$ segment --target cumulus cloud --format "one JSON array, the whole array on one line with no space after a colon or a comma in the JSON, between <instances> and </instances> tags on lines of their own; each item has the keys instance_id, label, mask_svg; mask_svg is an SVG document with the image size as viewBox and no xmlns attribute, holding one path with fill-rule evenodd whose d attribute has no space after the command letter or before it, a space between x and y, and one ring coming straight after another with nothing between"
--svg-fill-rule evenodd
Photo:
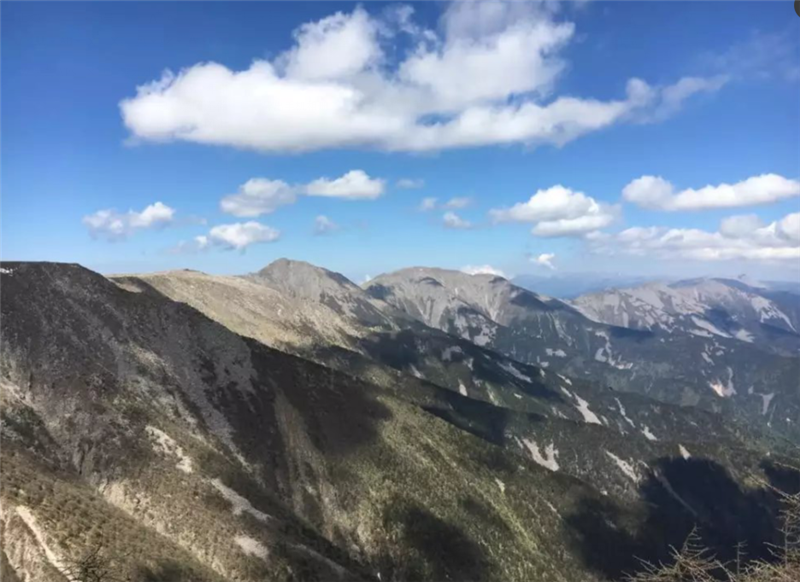
<instances>
[{"instance_id":1,"label":"cumulus cloud","mask_svg":"<svg viewBox=\"0 0 800 582\"><path fill-rule=\"evenodd\" d=\"M403 189L418 189L424 187L424 180L420 179L403 178L397 181L396 184L397 187Z\"/></svg>"},{"instance_id":2,"label":"cumulus cloud","mask_svg":"<svg viewBox=\"0 0 800 582\"><path fill-rule=\"evenodd\" d=\"M239 217L255 217L273 212L280 206L292 204L296 201L296 188L292 187L280 180L271 180L264 178L252 178L240 186L238 193L225 196L220 203L220 207L223 212Z\"/></svg>"},{"instance_id":3,"label":"cumulus cloud","mask_svg":"<svg viewBox=\"0 0 800 582\"><path fill-rule=\"evenodd\" d=\"M639 79L630 79L619 99L609 100L554 95L557 83L567 64L561 53L576 35L574 23L556 20L555 12L527 2L490 3L454 2L446 9L438 32L415 23L411 7L371 16L362 7L305 24L295 31L293 45L272 60L255 59L247 70L234 70L215 62L201 62L175 73L167 71L160 78L136 88L136 94L119 102L122 119L135 141L185 141L250 149L266 152L305 151L346 147L368 147L391 151L421 151L503 144L564 144L587 133L649 115L658 119L675 112L690 95L722 86L713 79L687 78L667 87L653 87Z\"/></svg>"},{"instance_id":4,"label":"cumulus cloud","mask_svg":"<svg viewBox=\"0 0 800 582\"><path fill-rule=\"evenodd\" d=\"M93 238L104 238L108 240L122 240L138 231L148 229L161 228L173 222L175 210L161 202L149 205L139 212L131 210L125 213L121 213L113 209L104 209L83 217L82 222L88 229Z\"/></svg>"},{"instance_id":5,"label":"cumulus cloud","mask_svg":"<svg viewBox=\"0 0 800 582\"><path fill-rule=\"evenodd\" d=\"M353 170L336 179L320 178L309 183L304 190L305 194L311 196L332 197L351 200L360 199L375 199L383 194L385 184L384 180L372 178L362 170Z\"/></svg>"},{"instance_id":6,"label":"cumulus cloud","mask_svg":"<svg viewBox=\"0 0 800 582\"><path fill-rule=\"evenodd\" d=\"M237 193L224 196L220 203L220 208L223 212L239 217L246 217L250 218L272 213L281 206L293 204L300 195L315 196L353 200L372 200L377 198L384 192L385 180L372 178L362 170L352 170L337 178L320 178L306 184L290 185L281 180L272 180L265 178L253 178L241 185Z\"/></svg>"},{"instance_id":7,"label":"cumulus cloud","mask_svg":"<svg viewBox=\"0 0 800 582\"><path fill-rule=\"evenodd\" d=\"M472 204L473 199L469 197L454 197L440 204L438 203L438 199L434 197L428 197L422 199L418 208L419 211L425 212L437 209L450 210L454 210L466 208Z\"/></svg>"},{"instance_id":8,"label":"cumulus cloud","mask_svg":"<svg viewBox=\"0 0 800 582\"><path fill-rule=\"evenodd\" d=\"M653 103L652 107L640 113L639 120L645 122L652 122L661 121L677 113L688 99L695 95L706 93L712 94L718 91L731 79L726 75L717 75L713 77L684 77L675 83L664 87L653 98Z\"/></svg>"},{"instance_id":9,"label":"cumulus cloud","mask_svg":"<svg viewBox=\"0 0 800 582\"><path fill-rule=\"evenodd\" d=\"M495 223L512 222L531 223L535 225L531 231L535 236L550 237L579 236L609 226L617 218L619 211L618 207L598 202L581 192L574 191L561 185L538 191L527 201L508 208L490 210L490 216Z\"/></svg>"},{"instance_id":10,"label":"cumulus cloud","mask_svg":"<svg viewBox=\"0 0 800 582\"><path fill-rule=\"evenodd\" d=\"M708 185L699 189L687 189L677 192L673 185L662 177L650 176L643 176L630 182L623 190L623 199L645 208L669 211L696 210L738 207L765 204L800 195L800 181L786 178L775 174L763 174L732 184Z\"/></svg>"},{"instance_id":11,"label":"cumulus cloud","mask_svg":"<svg viewBox=\"0 0 800 582\"><path fill-rule=\"evenodd\" d=\"M211 228L208 237L208 241L225 249L243 251L249 246L253 244L274 242L280 238L280 232L273 228L266 226L255 221L247 221L249 222L227 224L219 225Z\"/></svg>"},{"instance_id":12,"label":"cumulus cloud","mask_svg":"<svg viewBox=\"0 0 800 582\"><path fill-rule=\"evenodd\" d=\"M468 197L454 197L444 203L442 207L446 209L460 209L464 208L468 206L472 203L472 199Z\"/></svg>"},{"instance_id":13,"label":"cumulus cloud","mask_svg":"<svg viewBox=\"0 0 800 582\"><path fill-rule=\"evenodd\" d=\"M497 276L501 277L506 278L504 272L489 265L482 265L478 266L468 265L461 268L461 272L471 275L478 275L485 274Z\"/></svg>"},{"instance_id":14,"label":"cumulus cloud","mask_svg":"<svg viewBox=\"0 0 800 582\"><path fill-rule=\"evenodd\" d=\"M633 227L616 234L603 234L592 238L589 243L596 252L611 254L625 254L673 259L683 259L709 261L737 259L764 261L800 260L800 213L792 213L767 225L755 216L741 216L729 217L721 222L719 230L712 232L699 229L690 229L659 227Z\"/></svg>"},{"instance_id":15,"label":"cumulus cloud","mask_svg":"<svg viewBox=\"0 0 800 582\"><path fill-rule=\"evenodd\" d=\"M321 235L332 234L340 229L339 225L337 224L326 216L320 215L315 218L314 227L314 234Z\"/></svg>"},{"instance_id":16,"label":"cumulus cloud","mask_svg":"<svg viewBox=\"0 0 800 582\"><path fill-rule=\"evenodd\" d=\"M433 210L437 207L437 198L433 197L427 197L422 199L418 207L418 211L425 212Z\"/></svg>"},{"instance_id":17,"label":"cumulus cloud","mask_svg":"<svg viewBox=\"0 0 800 582\"><path fill-rule=\"evenodd\" d=\"M454 212L451 211L444 214L442 220L445 227L451 229L461 229L463 230L472 228L473 226L471 222L463 219Z\"/></svg>"},{"instance_id":18,"label":"cumulus cloud","mask_svg":"<svg viewBox=\"0 0 800 582\"><path fill-rule=\"evenodd\" d=\"M532 263L542 266L552 270L556 270L556 266L552 263L556 255L553 253L544 253L530 259Z\"/></svg>"}]
</instances>

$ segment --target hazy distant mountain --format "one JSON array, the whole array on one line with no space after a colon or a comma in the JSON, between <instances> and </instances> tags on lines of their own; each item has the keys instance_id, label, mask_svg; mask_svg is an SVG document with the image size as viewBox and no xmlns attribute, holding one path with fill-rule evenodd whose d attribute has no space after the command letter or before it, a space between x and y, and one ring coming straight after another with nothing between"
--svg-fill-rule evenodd
<instances>
[{"instance_id":1,"label":"hazy distant mountain","mask_svg":"<svg viewBox=\"0 0 800 582\"><path fill-rule=\"evenodd\" d=\"M555 273L548 276L531 274L519 275L510 279L512 283L520 287L536 292L563 299L570 299L581 295L618 287L626 287L640 285L652 281L652 278L622 275L614 275L594 273Z\"/></svg>"},{"instance_id":2,"label":"hazy distant mountain","mask_svg":"<svg viewBox=\"0 0 800 582\"><path fill-rule=\"evenodd\" d=\"M638 558L658 561L699 522L721 558L742 538L754 556L769 550L777 501L768 487L745 494L744 485L785 476L777 442L726 414L673 406L516 361L487 349L501 329L527 319L535 333L553 330L576 344L610 327L590 321L568 305L521 290L502 280L414 269L395 280L396 295L370 285L370 295L338 274L306 264L280 260L254 275L222 278L188 270L108 279L74 264L2 263L0 365L3 464L0 562L4 579L64 581L67 566L95 548L108 557L121 578L139 581L168 580L475 580L560 582L614 580L642 566ZM457 337L410 317L410 313L461 332ZM610 347L605 361L585 360L593 366L617 361ZM580 323L591 331L579 341L574 328ZM411 300L416 286L432 290ZM410 276L432 279L403 286Z\"/></svg>"},{"instance_id":3,"label":"hazy distant mountain","mask_svg":"<svg viewBox=\"0 0 800 582\"><path fill-rule=\"evenodd\" d=\"M618 289L582 296L570 303L593 320L635 329L687 334L710 338L714 336L735 339L756 345L761 349L788 355L800 355L800 296L748 285L736 280L716 279L695 279L668 284L649 284L637 287Z\"/></svg>"},{"instance_id":4,"label":"hazy distant mountain","mask_svg":"<svg viewBox=\"0 0 800 582\"><path fill-rule=\"evenodd\" d=\"M797 380L800 375L792 318L787 315L791 301L782 301L780 310L772 300L751 293L743 312L760 321L752 325L736 322L721 309L682 315L691 327L686 333L671 333L668 327L631 324L640 319L643 323L661 321L669 327L670 316L659 311L661 320L651 313L660 300L644 301L636 295L630 299L634 306L651 306L638 315L623 305L617 309L615 318L605 319L596 313L607 301L614 308L619 294L612 290L571 304L527 291L499 277L415 267L376 277L365 286L368 292L432 326L500 352L518 360L547 367L574 377L590 378L620 390L639 392L668 402L696 405L715 410L728 408L753 423L767 425L800 439L800 391ZM703 295L708 298L747 295L734 287L713 281ZM667 289L678 297L688 297L661 283L641 287L643 296L657 295L656 290ZM757 344L756 338L772 338L767 348ZM723 332L721 320L728 321Z\"/></svg>"}]
</instances>

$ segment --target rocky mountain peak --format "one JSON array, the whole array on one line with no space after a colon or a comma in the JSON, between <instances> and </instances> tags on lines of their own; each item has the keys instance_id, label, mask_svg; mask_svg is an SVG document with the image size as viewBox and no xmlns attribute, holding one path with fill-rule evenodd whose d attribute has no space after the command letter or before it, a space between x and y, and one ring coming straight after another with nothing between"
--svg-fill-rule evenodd
<instances>
[{"instance_id":1,"label":"rocky mountain peak","mask_svg":"<svg viewBox=\"0 0 800 582\"><path fill-rule=\"evenodd\" d=\"M271 263L256 273L245 276L249 279L287 294L294 297L317 300L326 297L367 299L362 289L343 275L303 261L299 261L282 258Z\"/></svg>"}]
</instances>

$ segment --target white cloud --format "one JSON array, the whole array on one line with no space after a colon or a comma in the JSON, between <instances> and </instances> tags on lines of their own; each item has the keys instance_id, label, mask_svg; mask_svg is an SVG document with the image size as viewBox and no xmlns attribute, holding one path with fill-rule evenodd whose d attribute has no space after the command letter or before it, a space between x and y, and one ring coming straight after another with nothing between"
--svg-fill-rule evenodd
<instances>
[{"instance_id":1,"label":"white cloud","mask_svg":"<svg viewBox=\"0 0 800 582\"><path fill-rule=\"evenodd\" d=\"M113 209L104 209L83 217L82 222L88 228L91 235L96 238L104 238L108 240L120 240L128 237L137 231L146 229L161 228L173 222L175 210L161 202L149 205L140 212L130 210L126 213L120 213Z\"/></svg>"},{"instance_id":2,"label":"white cloud","mask_svg":"<svg viewBox=\"0 0 800 582\"><path fill-rule=\"evenodd\" d=\"M553 261L556 255L552 253L544 253L530 259L532 263L548 268L552 270L556 270L556 268L552 261Z\"/></svg>"},{"instance_id":3,"label":"white cloud","mask_svg":"<svg viewBox=\"0 0 800 582\"><path fill-rule=\"evenodd\" d=\"M352 170L337 179L320 178L309 183L304 190L305 194L311 196L331 197L354 200L359 199L377 199L384 191L385 182L381 179L374 179L361 170Z\"/></svg>"},{"instance_id":4,"label":"white cloud","mask_svg":"<svg viewBox=\"0 0 800 582\"><path fill-rule=\"evenodd\" d=\"M468 265L461 268L461 272L471 275L485 274L497 276L501 277L506 278L504 272L489 265L484 265L478 266Z\"/></svg>"},{"instance_id":5,"label":"white cloud","mask_svg":"<svg viewBox=\"0 0 800 582\"><path fill-rule=\"evenodd\" d=\"M472 199L468 197L453 197L442 205L442 208L449 209L460 209L464 208L468 206L472 203Z\"/></svg>"},{"instance_id":6,"label":"white cloud","mask_svg":"<svg viewBox=\"0 0 800 582\"><path fill-rule=\"evenodd\" d=\"M796 82L800 77L800 44L789 28L778 32L766 32L755 30L746 38L731 46L721 53L701 55L701 60L712 70L724 71L736 80L750 80L761 83L765 80L780 79L790 82Z\"/></svg>"},{"instance_id":7,"label":"white cloud","mask_svg":"<svg viewBox=\"0 0 800 582\"><path fill-rule=\"evenodd\" d=\"M800 212L796 213L793 213L786 216L776 223L776 233L781 237L789 241L800 244Z\"/></svg>"},{"instance_id":8,"label":"white cloud","mask_svg":"<svg viewBox=\"0 0 800 582\"><path fill-rule=\"evenodd\" d=\"M712 232L703 230L660 227L633 227L616 234L593 237L589 244L597 252L611 254L626 254L657 257L667 259L684 259L705 261L729 260L734 259L764 261L800 260L800 213L793 213L769 224L765 224L755 216L734 216L723 220L718 231Z\"/></svg>"},{"instance_id":9,"label":"white cloud","mask_svg":"<svg viewBox=\"0 0 800 582\"><path fill-rule=\"evenodd\" d=\"M748 215L743 215L727 217L721 221L719 230L722 235L731 238L741 238L751 234L764 226L763 221L757 215L752 214Z\"/></svg>"},{"instance_id":10,"label":"white cloud","mask_svg":"<svg viewBox=\"0 0 800 582\"><path fill-rule=\"evenodd\" d=\"M555 12L527 3L454 2L445 11L441 31L426 30L413 22L412 9L393 10L375 18L361 8L303 25L295 32L293 46L273 60L255 59L248 69L235 71L219 63L203 62L138 87L135 96L120 101L121 118L135 140L160 142L177 140L273 152L365 147L394 151L419 151L513 143L562 145L580 136L619 123L649 117L661 118L677 109L689 95L721 86L715 79L685 78L668 87L652 87L638 79L630 79L622 98L604 101L574 96L553 96L556 84L567 64L560 54L575 36L573 22L555 20Z\"/></svg>"},{"instance_id":11,"label":"white cloud","mask_svg":"<svg viewBox=\"0 0 800 582\"><path fill-rule=\"evenodd\" d=\"M433 197L427 197L422 199L418 208L419 211L424 212L430 211L435 209L437 205L437 198Z\"/></svg>"},{"instance_id":12,"label":"white cloud","mask_svg":"<svg viewBox=\"0 0 800 582\"><path fill-rule=\"evenodd\" d=\"M490 210L490 216L495 223L510 222L522 222L534 224L532 235L544 237L573 236L582 235L609 226L618 216L619 211L617 207L601 203L581 192L577 192L563 186L557 185L544 190L538 190L527 202L519 203L509 208Z\"/></svg>"},{"instance_id":13,"label":"white cloud","mask_svg":"<svg viewBox=\"0 0 800 582\"><path fill-rule=\"evenodd\" d=\"M207 235L199 235L188 241L181 241L175 246L166 251L172 254L195 254L209 249L211 243Z\"/></svg>"},{"instance_id":14,"label":"white cloud","mask_svg":"<svg viewBox=\"0 0 800 582\"><path fill-rule=\"evenodd\" d=\"M254 221L250 221L242 223L236 223L220 225L211 228L207 239L212 243L227 249L233 249L242 251L252 244L274 242L280 238L280 232L277 230Z\"/></svg>"},{"instance_id":15,"label":"white cloud","mask_svg":"<svg viewBox=\"0 0 800 582\"><path fill-rule=\"evenodd\" d=\"M334 222L326 216L320 215L315 218L314 229L314 234L321 235L330 234L339 230L340 229L339 225Z\"/></svg>"},{"instance_id":16,"label":"white cloud","mask_svg":"<svg viewBox=\"0 0 800 582\"><path fill-rule=\"evenodd\" d=\"M403 178L397 181L396 184L397 187L403 189L418 189L424 187L424 180L420 179Z\"/></svg>"},{"instance_id":17,"label":"white cloud","mask_svg":"<svg viewBox=\"0 0 800 582\"><path fill-rule=\"evenodd\" d=\"M283 54L278 60L288 78L313 81L335 80L351 77L378 64L383 58L377 39L378 25L363 9L356 9L351 15L340 12L316 22L304 24L294 33L295 45L291 50Z\"/></svg>"},{"instance_id":18,"label":"white cloud","mask_svg":"<svg viewBox=\"0 0 800 582\"><path fill-rule=\"evenodd\" d=\"M224 196L219 205L223 212L239 217L256 217L273 212L282 206L295 203L299 195L328 197L352 200L361 199L370 200L375 199L383 193L385 180L372 178L362 170L352 170L335 179L319 178L307 184L290 185L283 181L264 178L252 178L240 186L237 193Z\"/></svg>"},{"instance_id":19,"label":"white cloud","mask_svg":"<svg viewBox=\"0 0 800 582\"><path fill-rule=\"evenodd\" d=\"M675 83L662 88L651 109L642 113L641 121L650 122L661 121L678 112L682 107L685 101L696 94L709 93L714 93L723 87L729 80L728 75L719 75L712 77L684 77Z\"/></svg>"},{"instance_id":20,"label":"white cloud","mask_svg":"<svg viewBox=\"0 0 800 582\"><path fill-rule=\"evenodd\" d=\"M292 204L296 201L296 189L281 180L271 180L264 178L253 178L241 185L238 193L225 196L221 201L220 206L223 212L239 217L254 217L271 213L281 206Z\"/></svg>"},{"instance_id":21,"label":"white cloud","mask_svg":"<svg viewBox=\"0 0 800 582\"><path fill-rule=\"evenodd\" d=\"M785 178L775 174L763 174L732 184L708 185L699 189L688 189L676 192L674 186L664 178L653 176L643 176L630 182L623 190L623 198L642 207L667 211L694 210L717 208L726 208L765 204L800 195L800 181Z\"/></svg>"},{"instance_id":22,"label":"white cloud","mask_svg":"<svg viewBox=\"0 0 800 582\"><path fill-rule=\"evenodd\" d=\"M454 197L441 204L438 203L438 199L434 197L427 197L422 199L418 208L419 211L424 212L430 211L438 208L446 210L456 210L465 208L471 205L473 201L473 199L469 197Z\"/></svg>"},{"instance_id":23,"label":"white cloud","mask_svg":"<svg viewBox=\"0 0 800 582\"><path fill-rule=\"evenodd\" d=\"M473 227L472 223L459 217L456 213L451 211L444 214L442 219L445 227L451 229L469 229Z\"/></svg>"}]
</instances>

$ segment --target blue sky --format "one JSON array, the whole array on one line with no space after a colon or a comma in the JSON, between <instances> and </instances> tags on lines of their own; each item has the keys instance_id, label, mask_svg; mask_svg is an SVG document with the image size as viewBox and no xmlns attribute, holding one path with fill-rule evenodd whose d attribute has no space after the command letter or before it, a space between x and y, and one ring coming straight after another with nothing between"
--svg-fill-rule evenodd
<instances>
[{"instance_id":1,"label":"blue sky","mask_svg":"<svg viewBox=\"0 0 800 582\"><path fill-rule=\"evenodd\" d=\"M787 2L682 3L592 2L554 4L336 3L4 3L2 7L2 258L77 262L105 273L192 268L214 273L245 273L283 256L313 262L357 279L414 264L453 268L488 265L507 274L594 271L654 275L748 274L763 278L800 278L800 22ZM320 215L336 226L323 234L313 232ZM424 198L437 198L428 212L419 209ZM400 180L414 180L416 188L401 188Z\"/></svg>"}]
</instances>

